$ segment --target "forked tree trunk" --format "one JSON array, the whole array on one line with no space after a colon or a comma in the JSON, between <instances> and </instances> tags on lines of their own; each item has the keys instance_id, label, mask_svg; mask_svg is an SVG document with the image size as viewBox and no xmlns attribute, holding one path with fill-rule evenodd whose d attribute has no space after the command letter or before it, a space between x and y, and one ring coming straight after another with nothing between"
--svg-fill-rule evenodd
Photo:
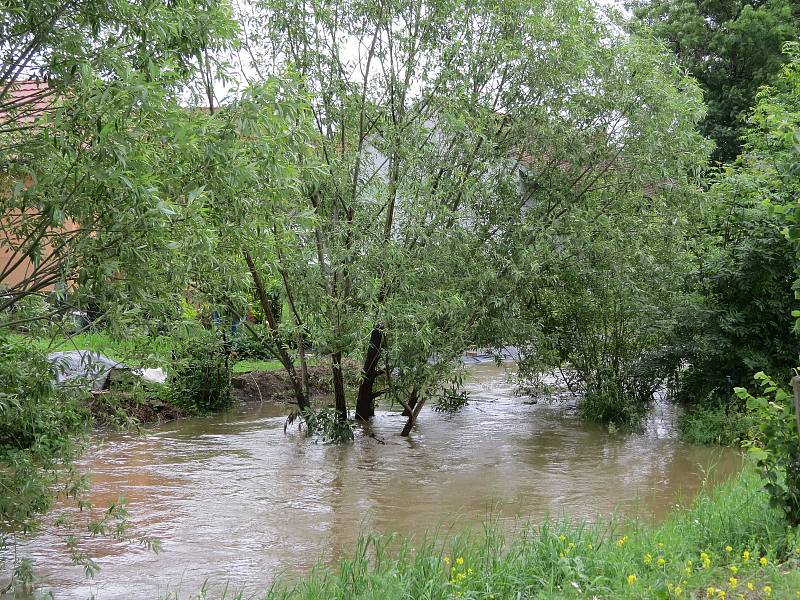
<instances>
[{"instance_id":1,"label":"forked tree trunk","mask_svg":"<svg viewBox=\"0 0 800 600\"><path fill-rule=\"evenodd\" d=\"M413 407L412 412L407 421L401 433L401 436L406 437L409 435L425 402L425 397L418 399L415 406Z\"/></svg>"},{"instance_id":2,"label":"forked tree trunk","mask_svg":"<svg viewBox=\"0 0 800 600\"><path fill-rule=\"evenodd\" d=\"M384 339L384 332L380 325L374 327L371 333L369 343L361 371L361 376L356 403L356 419L367 420L373 417L375 413L375 399L377 395L374 390L374 386L379 373L379 362Z\"/></svg>"},{"instance_id":3,"label":"forked tree trunk","mask_svg":"<svg viewBox=\"0 0 800 600\"><path fill-rule=\"evenodd\" d=\"M341 359L342 357L341 352L331 353L331 364L334 392L336 416L341 420L346 420L348 416Z\"/></svg>"},{"instance_id":4,"label":"forked tree trunk","mask_svg":"<svg viewBox=\"0 0 800 600\"><path fill-rule=\"evenodd\" d=\"M402 411L402 416L410 417L419 401L419 393L416 387L412 389L412 390L408 400L407 407Z\"/></svg>"}]
</instances>

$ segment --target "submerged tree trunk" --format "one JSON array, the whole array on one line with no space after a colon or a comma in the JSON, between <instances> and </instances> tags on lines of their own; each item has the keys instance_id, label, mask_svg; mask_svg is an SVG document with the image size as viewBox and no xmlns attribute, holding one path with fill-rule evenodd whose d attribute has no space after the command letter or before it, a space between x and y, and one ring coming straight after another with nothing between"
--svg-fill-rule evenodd
<instances>
[{"instance_id":1,"label":"submerged tree trunk","mask_svg":"<svg viewBox=\"0 0 800 600\"><path fill-rule=\"evenodd\" d=\"M418 416L425 402L425 398L417 398L416 404L413 408L411 413L401 433L401 436L406 437L409 435L411 430L416 422Z\"/></svg>"},{"instance_id":2,"label":"submerged tree trunk","mask_svg":"<svg viewBox=\"0 0 800 600\"><path fill-rule=\"evenodd\" d=\"M277 357L286 371L292 385L297 403L301 411L308 409L310 405L304 386L298 377L291 357L286 349L286 345L283 341L273 309L273 305L250 253L245 251L244 254L256 291L264 315L272 338L276 348Z\"/></svg>"},{"instance_id":3,"label":"submerged tree trunk","mask_svg":"<svg viewBox=\"0 0 800 600\"><path fill-rule=\"evenodd\" d=\"M331 363L335 403L335 408L337 416L340 420L346 420L348 416L341 359L342 357L341 352L331 353Z\"/></svg>"},{"instance_id":4,"label":"submerged tree trunk","mask_svg":"<svg viewBox=\"0 0 800 600\"><path fill-rule=\"evenodd\" d=\"M374 390L375 382L379 374L379 362L384 341L384 334L382 326L376 325L371 332L369 343L361 371L361 376L356 403L356 418L364 420L372 418L375 413L375 399L377 395Z\"/></svg>"}]
</instances>

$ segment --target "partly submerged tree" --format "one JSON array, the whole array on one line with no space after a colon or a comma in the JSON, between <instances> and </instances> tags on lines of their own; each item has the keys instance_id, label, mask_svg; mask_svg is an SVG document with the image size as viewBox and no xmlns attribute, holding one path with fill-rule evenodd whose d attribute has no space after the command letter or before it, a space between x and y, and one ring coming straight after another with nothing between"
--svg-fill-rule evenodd
<instances>
[{"instance_id":1,"label":"partly submerged tree","mask_svg":"<svg viewBox=\"0 0 800 600\"><path fill-rule=\"evenodd\" d=\"M428 395L439 386L464 348L478 344L496 345L508 341L510 329L501 323L521 310L513 299L519 286L532 285L538 275L537 252L554 245L569 219L593 219L651 204L641 193L646 186L681 190L690 171L703 161L704 145L692 128L703 112L698 91L655 43L623 34L616 17L590 2L456 2L447 0L329 3L264 0L243 15L247 35L243 43L251 72L265 78L279 69L293 68L310 98L315 134L311 144L316 169L304 175L299 222L279 221L272 233L276 240L289 235L308 253L284 253L275 264L293 315L319 351L330 356L339 416L348 414L341 374L342 356L359 355L362 363L355 415L367 419L373 415L375 397L385 393L402 404L409 415L408 432ZM675 201L655 205L656 211L673 211Z\"/></svg>"}]
</instances>

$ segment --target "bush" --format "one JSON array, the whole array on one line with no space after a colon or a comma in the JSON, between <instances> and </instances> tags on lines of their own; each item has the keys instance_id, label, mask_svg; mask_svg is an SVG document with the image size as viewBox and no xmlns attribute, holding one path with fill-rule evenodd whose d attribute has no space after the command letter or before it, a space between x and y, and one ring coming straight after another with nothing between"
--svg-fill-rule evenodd
<instances>
[{"instance_id":1,"label":"bush","mask_svg":"<svg viewBox=\"0 0 800 600\"><path fill-rule=\"evenodd\" d=\"M0 446L0 520L5 530L0 532L0 546L2 546L4 532L26 532L36 529L39 517L51 507L56 495L57 488L65 489L65 483L75 477L70 467L82 448L82 438L90 421L88 413L80 404L82 392L74 388L56 387L50 364L44 354L32 349L28 343L0 335Z\"/></svg>"},{"instance_id":2,"label":"bush","mask_svg":"<svg viewBox=\"0 0 800 600\"><path fill-rule=\"evenodd\" d=\"M579 413L583 419L602 424L612 424L618 426L632 426L638 423L646 412L648 405L632 396L613 390L588 390L579 405Z\"/></svg>"},{"instance_id":3,"label":"bush","mask_svg":"<svg viewBox=\"0 0 800 600\"><path fill-rule=\"evenodd\" d=\"M760 371L755 377L759 382L762 389L763 396L754 397L741 387L736 389L737 396L746 402L748 410L752 413L756 424L751 433L751 439L746 442L751 457L755 460L765 481L764 487L771 497L770 504L783 511L792 525L800 525L800 441L797 430L792 395L777 385L769 376Z\"/></svg>"},{"instance_id":4,"label":"bush","mask_svg":"<svg viewBox=\"0 0 800 600\"><path fill-rule=\"evenodd\" d=\"M183 339L175 339L172 364L169 368L170 377L168 383L164 388L165 400L174 405L191 412L204 413L226 409L233 403L229 346L218 332L201 331Z\"/></svg>"},{"instance_id":5,"label":"bush","mask_svg":"<svg viewBox=\"0 0 800 600\"><path fill-rule=\"evenodd\" d=\"M792 248L780 232L778 222L768 216L763 205L740 210L736 217L731 217L728 226L735 229L737 238L704 264L694 275L694 286L699 295L698 302L687 309L672 341L672 350L678 355L674 362L688 364L687 368L678 371L677 394L680 400L691 403L711 400L713 404L736 403L732 388L748 386L752 381L752 374L760 370L780 374L785 383L796 358L797 337L793 330L791 311L794 306L792 285L795 278Z\"/></svg>"},{"instance_id":6,"label":"bush","mask_svg":"<svg viewBox=\"0 0 800 600\"><path fill-rule=\"evenodd\" d=\"M257 325L250 325L247 327L243 325L238 328L236 333L231 337L231 351L240 359L246 359L267 360L275 358L275 354L270 348L270 342L268 337L263 330L263 326Z\"/></svg>"},{"instance_id":7,"label":"bush","mask_svg":"<svg viewBox=\"0 0 800 600\"><path fill-rule=\"evenodd\" d=\"M704 445L717 445L730 446L737 445L748 437L748 434L754 423L752 416L735 408L710 400L710 404L700 404L682 414L679 421L679 428L682 438L689 443Z\"/></svg>"}]
</instances>

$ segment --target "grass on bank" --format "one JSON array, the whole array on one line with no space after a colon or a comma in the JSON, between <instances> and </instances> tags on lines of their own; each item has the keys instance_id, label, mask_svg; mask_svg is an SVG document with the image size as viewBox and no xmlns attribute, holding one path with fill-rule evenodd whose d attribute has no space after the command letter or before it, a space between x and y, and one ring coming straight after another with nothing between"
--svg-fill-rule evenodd
<instances>
[{"instance_id":1,"label":"grass on bank","mask_svg":"<svg viewBox=\"0 0 800 600\"><path fill-rule=\"evenodd\" d=\"M195 598L259 598L267 600L342 600L549 599L575 598L608 599L689 599L712 598L719 600L800 599L800 542L795 531L787 528L780 514L769 507L759 476L751 468L713 491L701 493L690 507L676 507L664 523L655 527L636 520L607 521L597 525L560 521L527 527L508 539L493 525L486 525L483 532L460 535L447 542L425 540L415 546L414 540L391 537L364 537L352 557L334 569L318 568L303 582L293 586L278 584L262 595L201 593Z\"/></svg>"}]
</instances>

